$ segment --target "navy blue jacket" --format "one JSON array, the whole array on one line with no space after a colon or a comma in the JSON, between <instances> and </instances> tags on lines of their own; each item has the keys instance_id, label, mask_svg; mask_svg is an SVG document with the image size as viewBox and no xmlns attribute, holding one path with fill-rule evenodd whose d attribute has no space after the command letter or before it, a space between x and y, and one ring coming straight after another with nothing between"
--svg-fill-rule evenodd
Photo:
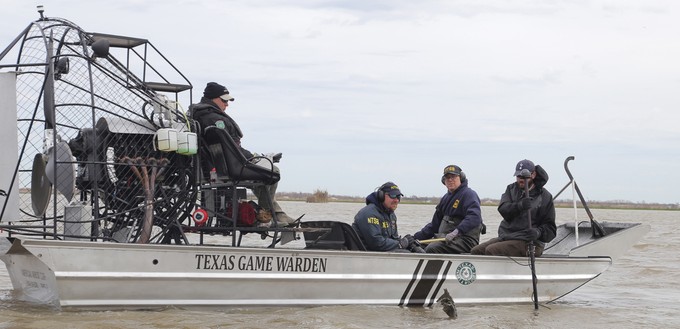
<instances>
[{"instance_id":1,"label":"navy blue jacket","mask_svg":"<svg viewBox=\"0 0 680 329\"><path fill-rule=\"evenodd\" d=\"M356 215L352 225L368 250L375 251L391 251L400 248L396 214L392 211L384 207L377 197L377 192L373 192L366 197L366 206L359 211Z\"/></svg>"},{"instance_id":2,"label":"navy blue jacket","mask_svg":"<svg viewBox=\"0 0 680 329\"><path fill-rule=\"evenodd\" d=\"M441 199L437 207L430 223L426 224L420 231L414 234L414 238L420 240L429 239L434 237L436 233L450 233L448 232L439 232L440 227L443 219L446 216L458 223L457 227L459 234L470 235L478 239L482 223L480 200L476 192L468 187L468 181L466 180L453 192L448 191Z\"/></svg>"}]
</instances>

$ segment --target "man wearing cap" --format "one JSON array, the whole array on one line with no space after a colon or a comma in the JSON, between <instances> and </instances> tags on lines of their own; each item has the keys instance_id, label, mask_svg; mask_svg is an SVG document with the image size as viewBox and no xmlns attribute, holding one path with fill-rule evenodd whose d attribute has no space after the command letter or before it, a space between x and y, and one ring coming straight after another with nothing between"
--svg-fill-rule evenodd
<instances>
[{"instance_id":1,"label":"man wearing cap","mask_svg":"<svg viewBox=\"0 0 680 329\"><path fill-rule=\"evenodd\" d=\"M544 187L548 180L548 173L539 165L535 165L532 161L525 159L517 163L514 174L517 180L508 185L501 198L498 210L503 218L498 228L498 237L485 242L472 249L471 253L481 255L512 256L521 257L528 256L529 241L534 241L535 247L535 256L541 256L546 243L551 241L556 235L555 210L551 195ZM525 169L532 173L527 180L529 195L525 195L525 179L521 173ZM529 226L529 210L530 212L531 226Z\"/></svg>"},{"instance_id":2,"label":"man wearing cap","mask_svg":"<svg viewBox=\"0 0 680 329\"><path fill-rule=\"evenodd\" d=\"M229 102L235 100L226 87L215 82L209 82L206 86L202 97L199 103L193 104L189 107L189 112L192 118L198 121L202 129L211 126L215 126L225 130L231 137L238 146L242 154L248 159L253 158L254 154L241 146L241 141L243 134L239 126L226 112ZM270 185L268 189L263 187L253 188L253 192L259 200L263 200L268 192L271 199L279 222L283 224L291 224L295 221L286 214L285 214L276 200L275 195L278 183ZM259 204L267 212L271 211L265 201ZM280 158L280 153L272 159L277 163ZM278 167L274 166L274 171L279 172ZM209 165L210 168L203 168L208 170L215 166ZM208 140L207 143L216 142Z\"/></svg>"},{"instance_id":3,"label":"man wearing cap","mask_svg":"<svg viewBox=\"0 0 680 329\"><path fill-rule=\"evenodd\" d=\"M427 253L451 253L456 254L469 253L472 248L479 244L480 234L485 232L485 227L482 220L480 202L477 193L468 186L468 179L460 167L456 165L449 165L444 168L441 182L447 187L447 192L441 199L436 207L432 220L419 231L413 235L415 239L422 240L435 237L439 238L446 237L445 241L431 243L425 249Z\"/></svg>"},{"instance_id":4,"label":"man wearing cap","mask_svg":"<svg viewBox=\"0 0 680 329\"><path fill-rule=\"evenodd\" d=\"M420 252L425 252L415 244L414 238L409 235L402 237L398 236L397 223L397 219L395 211L399 204L402 194L398 186L392 182L386 182L373 192L366 197L366 206L359 211L354 218L353 227L368 250L373 251Z\"/></svg>"}]
</instances>

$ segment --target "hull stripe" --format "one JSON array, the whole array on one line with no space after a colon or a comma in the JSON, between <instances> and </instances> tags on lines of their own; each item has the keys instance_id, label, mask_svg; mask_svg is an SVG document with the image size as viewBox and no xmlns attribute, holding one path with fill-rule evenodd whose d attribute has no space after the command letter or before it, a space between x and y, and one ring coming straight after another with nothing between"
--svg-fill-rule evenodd
<instances>
[{"instance_id":1,"label":"hull stripe","mask_svg":"<svg viewBox=\"0 0 680 329\"><path fill-rule=\"evenodd\" d=\"M421 306L425 305L428 295L438 278L444 262L443 260L429 260L423 269L423 273L420 280L416 285L414 290L409 299L407 305L412 306Z\"/></svg>"},{"instance_id":2,"label":"hull stripe","mask_svg":"<svg viewBox=\"0 0 680 329\"><path fill-rule=\"evenodd\" d=\"M433 292L429 302L428 307L431 307L435 301L440 290L445 281L449 271L452 265L452 261L448 261L445 269L443 273L442 274L441 279L436 287Z\"/></svg>"},{"instance_id":3,"label":"hull stripe","mask_svg":"<svg viewBox=\"0 0 680 329\"><path fill-rule=\"evenodd\" d=\"M406 299L413 285L417 280L420 269L424 261L424 260L421 259L418 263L418 264L414 271L413 276L402 296L400 301L399 306L403 306Z\"/></svg>"}]
</instances>

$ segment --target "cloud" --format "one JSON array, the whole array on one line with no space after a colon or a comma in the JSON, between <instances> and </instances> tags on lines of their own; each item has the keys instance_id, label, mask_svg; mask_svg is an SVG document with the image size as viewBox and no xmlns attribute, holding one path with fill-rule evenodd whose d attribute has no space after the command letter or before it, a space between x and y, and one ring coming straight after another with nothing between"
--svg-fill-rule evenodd
<instances>
[{"instance_id":1,"label":"cloud","mask_svg":"<svg viewBox=\"0 0 680 329\"><path fill-rule=\"evenodd\" d=\"M672 166L680 156L677 125L680 120L679 74L680 43L676 42L680 21L678 3L663 0L639 1L338 1L294 0L217 1L211 0L103 2L45 1L46 15L71 19L86 30L149 38L193 83L195 102L208 81L221 81L238 97L229 109L245 132L244 145L256 151L284 151L282 191L310 191L323 185L332 193L359 195L392 178L412 194L437 195L442 192L438 181L442 167L452 162L463 166L482 197L498 197L509 180L507 172L520 158L531 158L546 165L556 179L550 189L561 189L562 163L566 155L578 156L573 168L593 199L608 200L679 202L673 184L680 176ZM2 7L9 13L0 24L0 43L7 44L31 21L38 17L33 5L4 0ZM651 168L643 180L630 184L631 168Z\"/></svg>"}]
</instances>

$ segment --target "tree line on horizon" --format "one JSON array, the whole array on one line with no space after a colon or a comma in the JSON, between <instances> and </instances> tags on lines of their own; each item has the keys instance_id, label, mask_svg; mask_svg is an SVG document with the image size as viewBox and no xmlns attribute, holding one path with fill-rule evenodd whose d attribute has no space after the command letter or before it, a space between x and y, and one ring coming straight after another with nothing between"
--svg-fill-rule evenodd
<instances>
[{"instance_id":1,"label":"tree line on horizon","mask_svg":"<svg viewBox=\"0 0 680 329\"><path fill-rule=\"evenodd\" d=\"M326 190L317 189L313 193L301 192L277 192L277 199L291 201L304 201L310 203L343 202L364 202L366 196L356 196L334 195L329 194ZM629 209L677 210L680 210L680 203L670 204L658 203L636 202L621 200L610 200L606 201L586 200L589 207L594 208ZM437 204L441 197L431 197L405 196L401 199L403 203L424 204ZM570 199L559 199L554 202L556 207L572 207L574 202ZM498 206L500 199L484 198L480 200L483 206Z\"/></svg>"}]
</instances>

